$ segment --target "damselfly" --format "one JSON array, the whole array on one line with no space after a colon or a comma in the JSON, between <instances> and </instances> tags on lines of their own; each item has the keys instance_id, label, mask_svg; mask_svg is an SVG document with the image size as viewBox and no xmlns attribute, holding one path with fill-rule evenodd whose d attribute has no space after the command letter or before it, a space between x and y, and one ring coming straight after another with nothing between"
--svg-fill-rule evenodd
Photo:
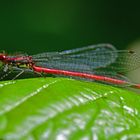
<instances>
[{"instance_id":1,"label":"damselfly","mask_svg":"<svg viewBox=\"0 0 140 140\"><path fill-rule=\"evenodd\" d=\"M125 50L118 50L113 46L109 44L96 44L98 45L93 45L75 49L58 52L47 52L35 55L29 56L31 55L15 55L15 56L2 53L0 55L0 61L2 62L1 71L3 71L8 75L11 71L11 69L20 71L18 75L17 74L15 78L16 78L20 75L26 71L30 71L32 72L49 74L60 75L68 76L73 77L78 77L86 79L89 79L101 82L109 83L114 85L123 86L130 86L136 88L140 88L140 84L135 84L131 82L127 79L125 75L128 71L133 70L139 67L140 65L140 56L133 51Z\"/></svg>"}]
</instances>

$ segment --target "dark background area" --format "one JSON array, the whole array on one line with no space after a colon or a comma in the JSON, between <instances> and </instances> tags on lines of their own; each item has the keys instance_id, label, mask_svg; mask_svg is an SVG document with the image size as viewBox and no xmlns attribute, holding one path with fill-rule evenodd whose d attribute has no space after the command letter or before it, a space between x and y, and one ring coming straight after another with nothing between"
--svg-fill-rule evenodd
<instances>
[{"instance_id":1,"label":"dark background area","mask_svg":"<svg viewBox=\"0 0 140 140\"><path fill-rule=\"evenodd\" d=\"M105 0L107 1L99 0L58 0L39 0L41 1L33 0L14 1L7 0L1 1L0 8L0 50L4 50L8 52L16 52L21 51L26 52L29 54L38 53L46 51L57 51L80 47L100 43L110 43L114 45L119 49L123 49L125 48L135 41L139 39L140 35L140 1L117 1Z\"/></svg>"}]
</instances>

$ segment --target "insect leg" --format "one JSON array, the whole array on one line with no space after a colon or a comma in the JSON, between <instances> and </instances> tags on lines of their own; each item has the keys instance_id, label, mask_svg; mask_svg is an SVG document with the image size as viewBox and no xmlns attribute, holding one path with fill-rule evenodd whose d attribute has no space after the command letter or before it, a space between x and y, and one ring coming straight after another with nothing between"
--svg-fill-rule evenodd
<instances>
[{"instance_id":1,"label":"insect leg","mask_svg":"<svg viewBox=\"0 0 140 140\"><path fill-rule=\"evenodd\" d=\"M13 78L11 79L14 80L16 79L25 72L25 70L17 67L13 67L14 70L21 71Z\"/></svg>"}]
</instances>

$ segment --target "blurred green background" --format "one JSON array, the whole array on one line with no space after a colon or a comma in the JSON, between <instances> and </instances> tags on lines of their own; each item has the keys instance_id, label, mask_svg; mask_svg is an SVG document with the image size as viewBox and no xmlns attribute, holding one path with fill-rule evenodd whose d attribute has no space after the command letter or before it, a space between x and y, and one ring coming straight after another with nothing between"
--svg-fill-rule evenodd
<instances>
[{"instance_id":1,"label":"blurred green background","mask_svg":"<svg viewBox=\"0 0 140 140\"><path fill-rule=\"evenodd\" d=\"M117 1L105 0L107 1L99 0L50 0L39 0L41 1L33 0L14 1L7 0L1 1L0 8L0 18L1 16L0 25L0 49L5 50L9 52L21 51L26 52L29 54L38 53L46 51L57 51L79 47L99 43L111 43L119 49L123 49L140 38L140 11L139 9L140 1Z\"/></svg>"}]
</instances>

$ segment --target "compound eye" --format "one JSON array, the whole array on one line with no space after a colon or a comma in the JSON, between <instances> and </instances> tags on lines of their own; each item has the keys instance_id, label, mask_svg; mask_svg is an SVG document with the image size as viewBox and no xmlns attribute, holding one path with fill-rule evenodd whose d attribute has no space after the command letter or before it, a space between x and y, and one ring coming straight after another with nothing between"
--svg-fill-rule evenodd
<instances>
[{"instance_id":1,"label":"compound eye","mask_svg":"<svg viewBox=\"0 0 140 140\"><path fill-rule=\"evenodd\" d=\"M0 54L0 58L1 62L3 60L5 60L6 56L4 54Z\"/></svg>"}]
</instances>

